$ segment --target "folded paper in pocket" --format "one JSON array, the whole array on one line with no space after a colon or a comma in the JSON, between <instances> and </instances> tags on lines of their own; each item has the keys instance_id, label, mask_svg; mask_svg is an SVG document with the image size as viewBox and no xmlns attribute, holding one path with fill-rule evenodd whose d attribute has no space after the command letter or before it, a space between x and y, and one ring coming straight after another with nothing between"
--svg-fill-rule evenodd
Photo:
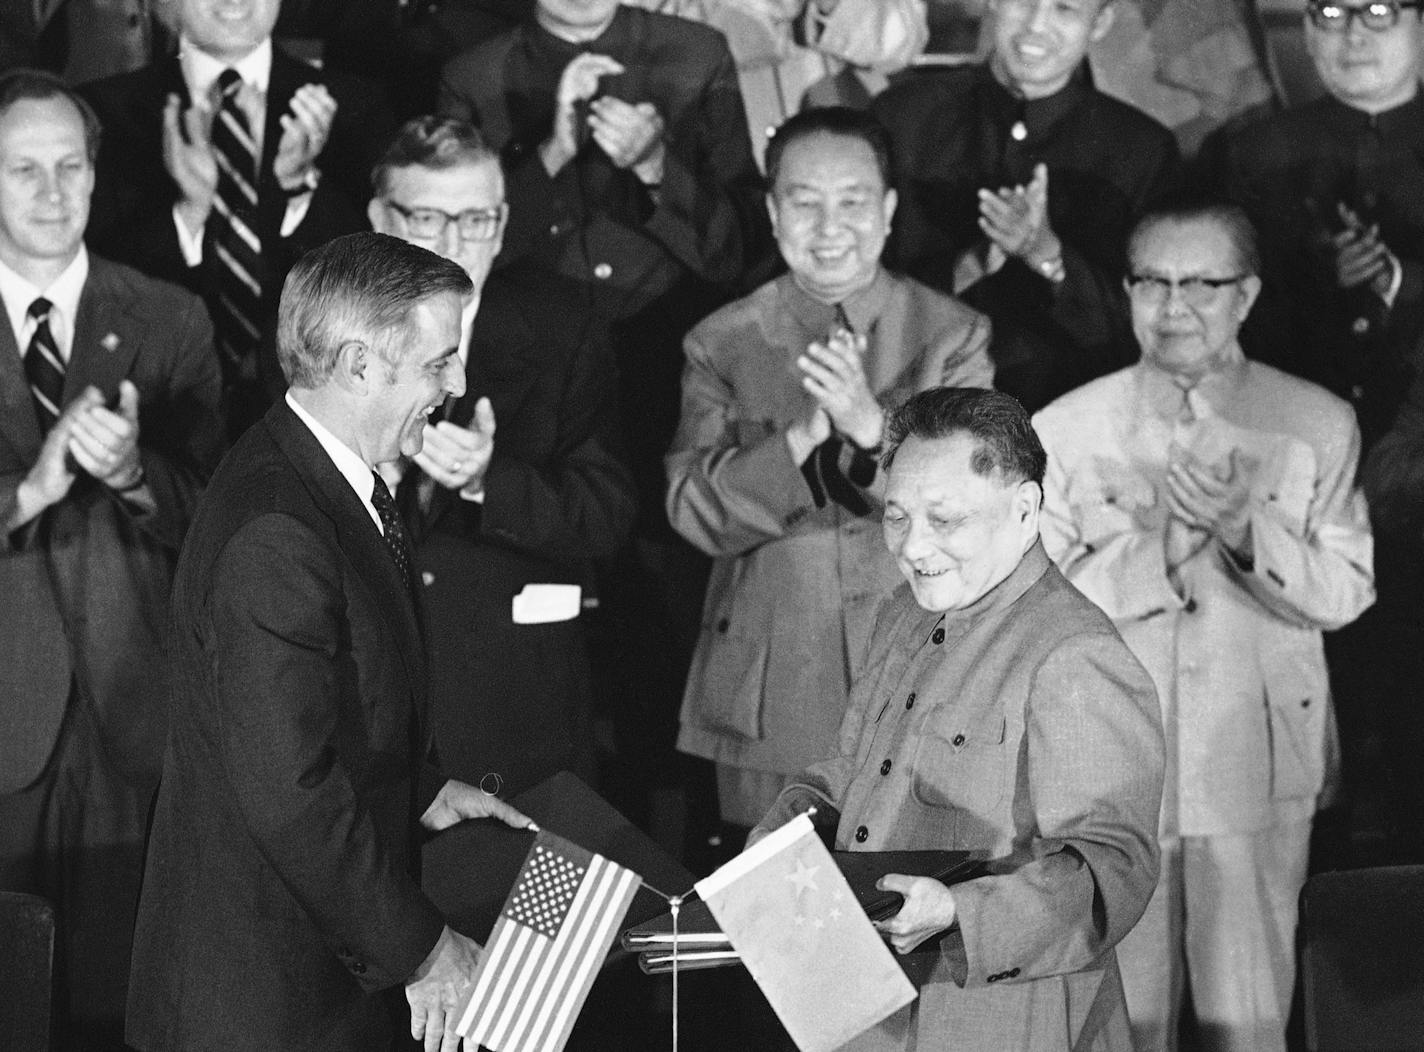
<instances>
[{"instance_id":1,"label":"folded paper in pocket","mask_svg":"<svg viewBox=\"0 0 1424 1052\"><path fill-rule=\"evenodd\" d=\"M512 599L512 618L514 624L539 624L572 620L579 615L581 607L581 587L573 584L537 584L531 583L524 586L520 593Z\"/></svg>"}]
</instances>

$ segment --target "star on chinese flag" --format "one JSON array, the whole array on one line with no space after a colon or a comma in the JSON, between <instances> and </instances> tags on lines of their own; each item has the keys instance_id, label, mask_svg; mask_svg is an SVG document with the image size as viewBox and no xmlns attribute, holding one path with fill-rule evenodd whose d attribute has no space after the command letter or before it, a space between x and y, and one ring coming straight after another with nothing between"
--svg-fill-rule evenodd
<instances>
[{"instance_id":1,"label":"star on chinese flag","mask_svg":"<svg viewBox=\"0 0 1424 1052\"><path fill-rule=\"evenodd\" d=\"M801 1052L829 1052L912 1001L917 993L860 907L846 881L805 815L800 815L695 885L697 889Z\"/></svg>"}]
</instances>

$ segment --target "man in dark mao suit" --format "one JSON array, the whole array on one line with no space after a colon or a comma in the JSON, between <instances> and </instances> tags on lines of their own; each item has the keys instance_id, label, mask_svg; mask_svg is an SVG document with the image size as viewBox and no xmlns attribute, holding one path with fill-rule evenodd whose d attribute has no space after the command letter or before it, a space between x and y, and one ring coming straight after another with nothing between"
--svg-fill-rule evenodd
<instances>
[{"instance_id":1,"label":"man in dark mao suit","mask_svg":"<svg viewBox=\"0 0 1424 1052\"><path fill-rule=\"evenodd\" d=\"M131 932L138 891L145 824L161 761L166 722L161 636L176 557L198 491L220 452L218 365L207 315L196 297L88 253L82 241L100 129L82 100L53 75L17 70L0 81L0 420L0 890L41 893L57 908L58 1045L66 1049L112 1048L120 1044Z\"/></svg>"},{"instance_id":2,"label":"man in dark mao suit","mask_svg":"<svg viewBox=\"0 0 1424 1052\"><path fill-rule=\"evenodd\" d=\"M615 370L605 342L592 334L577 285L523 266L490 276L508 213L499 158L467 122L427 117L408 122L376 169L369 218L376 229L433 250L461 265L476 287L476 298L465 307L460 333L467 392L449 406L414 462L385 469L400 477L398 495L413 536L422 580L431 668L431 707L436 749L447 774L494 791L518 792L565 768L592 782L595 776L589 672L579 590L589 576L588 560L612 554L627 536L635 506L631 476L611 451L616 441Z\"/></svg>"},{"instance_id":3,"label":"man in dark mao suit","mask_svg":"<svg viewBox=\"0 0 1424 1052\"><path fill-rule=\"evenodd\" d=\"M285 387L272 350L271 336L283 277L300 254L338 235L361 229L360 205L366 196L365 178L394 121L375 89L351 78L327 76L276 47L271 36L281 0L253 0L240 9L219 0L175 0L179 53L134 71L90 83L82 89L108 130L100 155L91 240L95 247L148 273L180 283L204 296L214 317L222 356L230 434L239 435ZM223 77L237 75L235 103L251 139L247 152L252 198L247 206L226 203L233 196L219 171L241 163L223 155ZM249 253L225 236L226 209L235 209L250 235ZM249 291L234 285L234 266L253 282Z\"/></svg>"},{"instance_id":4,"label":"man in dark mao suit","mask_svg":"<svg viewBox=\"0 0 1424 1052\"><path fill-rule=\"evenodd\" d=\"M175 700L135 937L127 1037L142 1051L388 1050L392 1037L389 991L404 984L413 1037L454 1052L454 1006L477 965L480 947L446 926L414 876L419 828L442 829L464 818L494 816L518 826L528 821L499 800L426 769L425 669L408 544L391 496L372 469L375 464L419 452L428 416L450 395L465 391L456 353L460 305L471 284L459 267L396 239L369 233L341 237L299 260L288 279L280 308L278 346L291 387L220 465L191 528L174 588Z\"/></svg>"}]
</instances>

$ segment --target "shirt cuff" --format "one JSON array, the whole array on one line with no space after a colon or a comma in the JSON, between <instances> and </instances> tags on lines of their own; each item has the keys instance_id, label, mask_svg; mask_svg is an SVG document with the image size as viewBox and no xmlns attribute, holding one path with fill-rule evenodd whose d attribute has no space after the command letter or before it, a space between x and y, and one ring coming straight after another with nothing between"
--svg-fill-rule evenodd
<instances>
[{"instance_id":1,"label":"shirt cuff","mask_svg":"<svg viewBox=\"0 0 1424 1052\"><path fill-rule=\"evenodd\" d=\"M304 220L311 206L314 191L309 191L289 200L279 232L282 238L290 237Z\"/></svg>"},{"instance_id":2,"label":"shirt cuff","mask_svg":"<svg viewBox=\"0 0 1424 1052\"><path fill-rule=\"evenodd\" d=\"M172 213L180 250L186 265L190 268L199 266L203 259L203 250L202 245L205 227L201 227L195 234L190 232L180 216L176 205Z\"/></svg>"}]
</instances>

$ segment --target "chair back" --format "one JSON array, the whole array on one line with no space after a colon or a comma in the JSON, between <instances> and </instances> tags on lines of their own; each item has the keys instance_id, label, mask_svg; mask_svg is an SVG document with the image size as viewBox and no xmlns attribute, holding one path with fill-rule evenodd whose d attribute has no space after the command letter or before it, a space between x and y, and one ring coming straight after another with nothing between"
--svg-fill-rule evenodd
<instances>
[{"instance_id":1,"label":"chair back","mask_svg":"<svg viewBox=\"0 0 1424 1052\"><path fill-rule=\"evenodd\" d=\"M1424 1049L1424 866L1402 866L1322 873L1308 879L1301 896L1301 924L1304 940L1302 966L1307 1044L1311 1052L1400 1052Z\"/></svg>"}]
</instances>

